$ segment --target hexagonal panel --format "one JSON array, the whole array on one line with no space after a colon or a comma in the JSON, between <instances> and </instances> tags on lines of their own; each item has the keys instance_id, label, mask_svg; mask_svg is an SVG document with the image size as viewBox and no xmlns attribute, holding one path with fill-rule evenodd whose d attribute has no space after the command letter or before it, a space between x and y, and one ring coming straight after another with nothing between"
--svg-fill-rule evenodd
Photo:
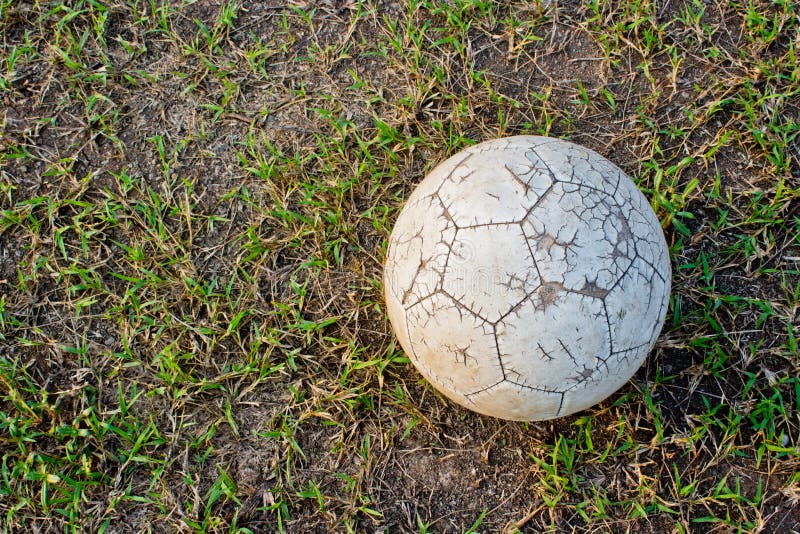
<instances>
[{"instance_id":1,"label":"hexagonal panel","mask_svg":"<svg viewBox=\"0 0 800 534\"><path fill-rule=\"evenodd\" d=\"M637 252L642 259L654 266L659 270L664 269L666 273L669 269L669 260L666 255L667 247L663 232L653 230L660 229L660 223L645 198L639 190L627 183L623 183L615 197L621 204L632 238L636 242Z\"/></svg>"},{"instance_id":2,"label":"hexagonal panel","mask_svg":"<svg viewBox=\"0 0 800 534\"><path fill-rule=\"evenodd\" d=\"M459 229L453 243L451 255L446 266L443 287L446 292L466 307L487 320L494 322L510 310L528 294L539 285L539 279L530 257L525 240L519 224L507 225L494 225Z\"/></svg>"},{"instance_id":3,"label":"hexagonal panel","mask_svg":"<svg viewBox=\"0 0 800 534\"><path fill-rule=\"evenodd\" d=\"M610 331L613 341L613 352L622 351L636 347L646 346L645 355L658 334L656 328L661 326L665 315L668 297L667 282L647 263L637 258L605 299ZM648 324L647 328L641 327Z\"/></svg>"},{"instance_id":4,"label":"hexagonal panel","mask_svg":"<svg viewBox=\"0 0 800 534\"><path fill-rule=\"evenodd\" d=\"M445 384L452 382L459 385L451 387L449 393L458 392L464 388L468 391L484 388L502 379L493 327L462 308L448 297L442 294L435 294L408 309L408 321L416 326L408 335L415 358L424 363L422 371L429 380Z\"/></svg>"},{"instance_id":5,"label":"hexagonal panel","mask_svg":"<svg viewBox=\"0 0 800 534\"><path fill-rule=\"evenodd\" d=\"M564 398L561 409L562 413L572 413L599 403L609 397L609 393L617 390L629 381L639 366L613 367L613 373L609 373L609 367L603 366L598 368L592 380L577 384L564 394ZM595 387L598 383L602 383L602 388Z\"/></svg>"},{"instance_id":6,"label":"hexagonal panel","mask_svg":"<svg viewBox=\"0 0 800 534\"><path fill-rule=\"evenodd\" d=\"M497 324L496 331L501 360L506 379L527 386L545 389L554 389L552 384L563 384L559 391L565 391L573 385L593 379L598 362L610 354L609 334L602 301L598 299L565 291L561 287L545 284L508 316Z\"/></svg>"},{"instance_id":7,"label":"hexagonal panel","mask_svg":"<svg viewBox=\"0 0 800 534\"><path fill-rule=\"evenodd\" d=\"M499 157L497 151L491 150L482 152L475 152L463 166L453 171L442 183L438 193L457 225L461 227L497 223L504 223L520 221L530 208L549 187L552 182L548 174L535 166L522 153L508 152Z\"/></svg>"},{"instance_id":8,"label":"hexagonal panel","mask_svg":"<svg viewBox=\"0 0 800 534\"><path fill-rule=\"evenodd\" d=\"M393 237L387 252L387 267L384 272L384 285L404 306L410 305L431 294L440 287L452 240L455 235L455 225L446 217L442 216L444 207L436 196L427 196L419 199L404 208L395 227L405 229L402 233Z\"/></svg>"},{"instance_id":9,"label":"hexagonal panel","mask_svg":"<svg viewBox=\"0 0 800 534\"><path fill-rule=\"evenodd\" d=\"M496 416L501 413L504 419L517 420L541 420L554 418L560 415L563 394L558 392L551 392L529 388L507 381L502 381L489 388L473 392L466 395L467 402L465 405L478 412Z\"/></svg>"}]
</instances>

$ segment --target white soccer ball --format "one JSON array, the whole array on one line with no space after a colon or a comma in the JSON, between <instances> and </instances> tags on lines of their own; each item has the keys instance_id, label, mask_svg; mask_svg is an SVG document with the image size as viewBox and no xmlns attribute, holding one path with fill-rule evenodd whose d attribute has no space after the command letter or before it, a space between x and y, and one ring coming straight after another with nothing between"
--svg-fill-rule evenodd
<instances>
[{"instance_id":1,"label":"white soccer ball","mask_svg":"<svg viewBox=\"0 0 800 534\"><path fill-rule=\"evenodd\" d=\"M613 164L595 152L567 141L535 136L517 136L486 142L470 147L438 165L413 192L399 216L390 237L384 279L388 315L402 347L421 374L442 393L462 406L483 414L511 420L543 420L569 415L602 401L630 379L654 345L665 318L670 291L671 271L667 246L657 217L632 180Z\"/></svg>"}]
</instances>

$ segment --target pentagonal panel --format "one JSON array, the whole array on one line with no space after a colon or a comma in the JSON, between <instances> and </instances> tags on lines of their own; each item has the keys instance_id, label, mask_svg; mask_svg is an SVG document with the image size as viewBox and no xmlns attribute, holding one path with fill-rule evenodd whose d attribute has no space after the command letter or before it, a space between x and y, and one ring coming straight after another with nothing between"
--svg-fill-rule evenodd
<instances>
[{"instance_id":1,"label":"pentagonal panel","mask_svg":"<svg viewBox=\"0 0 800 534\"><path fill-rule=\"evenodd\" d=\"M559 392L531 388L522 386L509 381L502 381L489 388L473 392L466 395L467 401L465 405L477 412L495 416L501 412L504 418L512 420L542 420L554 418L560 416L563 394Z\"/></svg>"},{"instance_id":2,"label":"pentagonal panel","mask_svg":"<svg viewBox=\"0 0 800 534\"><path fill-rule=\"evenodd\" d=\"M443 216L443 207L437 196L426 196L418 199L405 207L397 221L387 253L387 267L384 271L384 283L386 287L403 306L408 306L431 294L440 287L451 244L455 234L455 227L451 220Z\"/></svg>"},{"instance_id":3,"label":"pentagonal panel","mask_svg":"<svg viewBox=\"0 0 800 534\"><path fill-rule=\"evenodd\" d=\"M539 278L528 253L525 238L518 224L505 225L493 225L459 229L454 240L451 254L446 267L443 289L466 308L492 322L497 320L539 285Z\"/></svg>"},{"instance_id":4,"label":"pentagonal panel","mask_svg":"<svg viewBox=\"0 0 800 534\"><path fill-rule=\"evenodd\" d=\"M430 381L437 382L448 389L448 393L478 390L503 379L497 352L493 326L480 319L462 308L455 302L443 294L436 294L413 306L407 311L409 323L415 325L409 332L409 339L417 365Z\"/></svg>"},{"instance_id":5,"label":"pentagonal panel","mask_svg":"<svg viewBox=\"0 0 800 534\"><path fill-rule=\"evenodd\" d=\"M447 172L446 177L437 192L457 225L461 227L497 223L517 222L523 218L529 209L549 187L552 182L548 173L537 167L525 156L524 147L520 147L520 152L491 150L471 152L469 157L462 165ZM452 164L450 159L440 165L446 169Z\"/></svg>"},{"instance_id":6,"label":"pentagonal panel","mask_svg":"<svg viewBox=\"0 0 800 534\"><path fill-rule=\"evenodd\" d=\"M570 143L560 143L558 144L547 144L537 147L534 152L534 161L540 162L548 167L558 181L575 184L580 184L600 190L612 196L616 190L624 174L613 164L595 152L587 148Z\"/></svg>"},{"instance_id":7,"label":"pentagonal panel","mask_svg":"<svg viewBox=\"0 0 800 534\"><path fill-rule=\"evenodd\" d=\"M645 347L645 354L649 351L663 322L668 296L668 283L647 263L637 258L605 299L613 350L616 352L638 347Z\"/></svg>"},{"instance_id":8,"label":"pentagonal panel","mask_svg":"<svg viewBox=\"0 0 800 534\"><path fill-rule=\"evenodd\" d=\"M496 327L499 352L506 379L522 385L542 389L565 391L575 385L592 379L600 361L610 354L609 332L601 299L569 292L557 285L545 284L508 316L499 322Z\"/></svg>"},{"instance_id":9,"label":"pentagonal panel","mask_svg":"<svg viewBox=\"0 0 800 534\"><path fill-rule=\"evenodd\" d=\"M633 256L634 245L624 227L624 220L615 224L620 215L603 195L591 189L556 183L546 197L525 219L522 226L542 280L548 282L557 282L574 291L602 297L627 268Z\"/></svg>"}]
</instances>

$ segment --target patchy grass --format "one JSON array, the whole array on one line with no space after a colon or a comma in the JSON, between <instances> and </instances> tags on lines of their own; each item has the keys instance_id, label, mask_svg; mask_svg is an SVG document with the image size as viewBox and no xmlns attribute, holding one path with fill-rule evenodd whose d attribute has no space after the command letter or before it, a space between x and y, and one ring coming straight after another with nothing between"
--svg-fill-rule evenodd
<instances>
[{"instance_id":1,"label":"patchy grass","mask_svg":"<svg viewBox=\"0 0 800 534\"><path fill-rule=\"evenodd\" d=\"M391 2L180 2L142 1L0 2L0 463L0 525L9 531L464 532L789 532L800 528L798 309L800 305L800 11L792 0L736 2L569 2L500 4L476 0ZM605 403L574 416L542 424L508 423L471 414L444 400L414 371L391 335L381 299L381 269L386 240L404 200L430 167L472 142L519 133L549 134L582 143L609 157L635 178L663 222L675 268L670 313L659 343L633 381Z\"/></svg>"}]
</instances>

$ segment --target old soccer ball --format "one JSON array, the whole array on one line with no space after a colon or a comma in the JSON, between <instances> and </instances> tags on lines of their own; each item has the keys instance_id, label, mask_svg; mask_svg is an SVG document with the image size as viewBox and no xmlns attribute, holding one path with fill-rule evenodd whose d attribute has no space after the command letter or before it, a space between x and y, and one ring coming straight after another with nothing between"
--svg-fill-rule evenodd
<instances>
[{"instance_id":1,"label":"old soccer ball","mask_svg":"<svg viewBox=\"0 0 800 534\"><path fill-rule=\"evenodd\" d=\"M653 346L664 321L670 290L671 272L667 247L660 224L644 196L624 172L595 152L567 141L535 136L517 136L486 142L470 147L438 165L413 192L399 216L390 237L384 279L388 315L402 347L421 374L444 395L463 406L480 413L511 420L543 420L569 415L603 401L631 378Z\"/></svg>"}]
</instances>

